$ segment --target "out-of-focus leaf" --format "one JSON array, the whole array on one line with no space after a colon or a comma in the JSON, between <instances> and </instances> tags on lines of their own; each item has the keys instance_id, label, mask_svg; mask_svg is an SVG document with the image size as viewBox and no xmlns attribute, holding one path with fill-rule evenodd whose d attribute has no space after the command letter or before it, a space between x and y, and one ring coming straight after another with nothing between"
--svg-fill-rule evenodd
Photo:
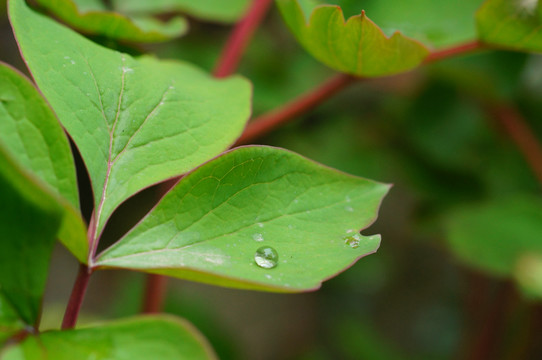
<instances>
[{"instance_id":1,"label":"out-of-focus leaf","mask_svg":"<svg viewBox=\"0 0 542 360\"><path fill-rule=\"evenodd\" d=\"M140 42L156 42L165 41L180 36L186 32L188 27L186 20L177 16L165 23L148 16L136 16L128 17L122 14L108 10L101 0L36 0L39 4L47 9L57 16L63 21L78 30L90 34L96 34L105 36L109 38L127 41ZM55 38L51 38L47 41L50 41Z\"/></svg>"},{"instance_id":2,"label":"out-of-focus leaf","mask_svg":"<svg viewBox=\"0 0 542 360\"><path fill-rule=\"evenodd\" d=\"M538 0L486 0L478 12L476 17L479 36L483 42L499 47L520 51L531 51L538 52L542 51L542 16L540 16Z\"/></svg>"},{"instance_id":3,"label":"out-of-focus leaf","mask_svg":"<svg viewBox=\"0 0 542 360\"><path fill-rule=\"evenodd\" d=\"M183 320L170 316L151 316L128 319L75 330L45 332L35 336L27 337L23 342L7 349L3 355L2 360L54 359L59 360L87 359L98 360L146 360L151 359L172 360L187 359L201 360L216 359L214 353L207 342L191 324Z\"/></svg>"},{"instance_id":4,"label":"out-of-focus leaf","mask_svg":"<svg viewBox=\"0 0 542 360\"><path fill-rule=\"evenodd\" d=\"M379 204L390 186L343 174L321 166L291 152L269 147L245 147L230 152L204 165L183 179L138 226L126 236L98 257L97 267L126 268L161 274L224 286L282 292L295 292L318 288L323 281L342 271L358 259L377 250L381 236L362 237L358 232L372 223L376 217ZM277 267L269 269L259 267L255 261L255 253L259 247L271 247L278 252Z\"/></svg>"},{"instance_id":5,"label":"out-of-focus leaf","mask_svg":"<svg viewBox=\"0 0 542 360\"><path fill-rule=\"evenodd\" d=\"M61 121L78 146L89 172L94 192L96 229L96 237L100 234L107 220L117 206L132 195L153 184L187 172L225 150L241 133L250 113L251 88L247 81L239 77L217 80L188 64L169 61L160 61L149 57L137 58L101 47L51 20L32 11L20 0L10 1L10 15L17 39L36 81Z\"/></svg>"},{"instance_id":6,"label":"out-of-focus leaf","mask_svg":"<svg viewBox=\"0 0 542 360\"><path fill-rule=\"evenodd\" d=\"M25 325L18 315L16 311L13 307L0 291L0 352L6 340L17 333L25 328Z\"/></svg>"},{"instance_id":7,"label":"out-of-focus leaf","mask_svg":"<svg viewBox=\"0 0 542 360\"><path fill-rule=\"evenodd\" d=\"M0 243L0 293L26 324L33 325L37 320L47 277L51 254L57 233L61 224L62 210L55 197L39 180L33 178L17 165L12 157L0 145L0 202L2 206L0 212L0 232L2 239ZM6 309L7 314L11 313Z\"/></svg>"},{"instance_id":8,"label":"out-of-focus leaf","mask_svg":"<svg viewBox=\"0 0 542 360\"><path fill-rule=\"evenodd\" d=\"M390 37L386 36L379 27L364 14L352 17L345 21L341 8L337 6L322 6L312 7L310 0L276 0L286 23L304 48L316 58L328 66L336 70L353 75L371 77L390 75L410 70L419 65L430 52L424 45L397 32Z\"/></svg>"},{"instance_id":9,"label":"out-of-focus leaf","mask_svg":"<svg viewBox=\"0 0 542 360\"><path fill-rule=\"evenodd\" d=\"M528 296L539 298L542 298L542 256L541 252L536 254L527 254L520 257L516 266L514 273L514 277Z\"/></svg>"},{"instance_id":10,"label":"out-of-focus leaf","mask_svg":"<svg viewBox=\"0 0 542 360\"><path fill-rule=\"evenodd\" d=\"M460 43L471 41L477 38L474 15L476 11L484 0L452 0L446 1L422 0L319 0L320 3L340 5L346 15L357 15L364 9L369 17L383 30L386 35L390 36L397 30L406 35L434 47L452 46Z\"/></svg>"},{"instance_id":11,"label":"out-of-focus leaf","mask_svg":"<svg viewBox=\"0 0 542 360\"><path fill-rule=\"evenodd\" d=\"M466 263L494 275L508 277L512 276L520 259L524 256L529 254L542 255L542 201L534 196L530 198L514 198L504 201L468 206L455 210L447 219L447 238L450 246L454 253Z\"/></svg>"},{"instance_id":12,"label":"out-of-focus leaf","mask_svg":"<svg viewBox=\"0 0 542 360\"><path fill-rule=\"evenodd\" d=\"M196 1L192 0L155 0L151 1L143 0L113 0L113 6L121 12L125 13L140 14L157 14L171 12L181 12L205 20L215 21L227 23L232 23L238 20L245 12L251 0L200 0Z\"/></svg>"},{"instance_id":13,"label":"out-of-focus leaf","mask_svg":"<svg viewBox=\"0 0 542 360\"><path fill-rule=\"evenodd\" d=\"M49 185L51 190L65 200L60 200L65 210L63 222L60 232L59 237L66 247L82 262L86 261L88 246L85 226L79 212L79 201L73 156L66 136L57 119L42 97L35 88L24 76L13 69L0 63L0 142L18 162L23 167Z\"/></svg>"}]
</instances>

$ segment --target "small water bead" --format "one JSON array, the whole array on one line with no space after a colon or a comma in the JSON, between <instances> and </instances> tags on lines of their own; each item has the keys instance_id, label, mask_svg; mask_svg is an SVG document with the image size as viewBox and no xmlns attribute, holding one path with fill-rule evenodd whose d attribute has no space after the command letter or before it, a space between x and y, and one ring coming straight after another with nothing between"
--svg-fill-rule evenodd
<instances>
[{"instance_id":1,"label":"small water bead","mask_svg":"<svg viewBox=\"0 0 542 360\"><path fill-rule=\"evenodd\" d=\"M273 248L268 246L264 246L257 249L254 256L254 260L259 267L267 269L271 269L277 266L279 258L277 251Z\"/></svg>"},{"instance_id":2,"label":"small water bead","mask_svg":"<svg viewBox=\"0 0 542 360\"><path fill-rule=\"evenodd\" d=\"M355 235L345 237L344 240L345 244L350 246L352 248L358 248L361 240L362 240L362 238L360 234L353 234Z\"/></svg>"},{"instance_id":3,"label":"small water bead","mask_svg":"<svg viewBox=\"0 0 542 360\"><path fill-rule=\"evenodd\" d=\"M264 238L262 234L258 233L254 234L253 235L253 239L258 242L260 242L264 241Z\"/></svg>"}]
</instances>

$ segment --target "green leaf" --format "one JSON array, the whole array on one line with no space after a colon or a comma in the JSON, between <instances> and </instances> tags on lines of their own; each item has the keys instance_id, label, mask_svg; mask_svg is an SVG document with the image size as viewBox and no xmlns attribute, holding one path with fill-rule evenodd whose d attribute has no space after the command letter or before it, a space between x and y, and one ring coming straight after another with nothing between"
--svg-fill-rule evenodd
<instances>
[{"instance_id":1,"label":"green leaf","mask_svg":"<svg viewBox=\"0 0 542 360\"><path fill-rule=\"evenodd\" d=\"M189 0L155 0L151 1L143 0L113 0L113 6L121 12L133 14L157 14L175 12L180 12L185 13L200 19L228 23L232 23L240 19L246 11L250 2L249 0L201 0L197 1Z\"/></svg>"},{"instance_id":2,"label":"green leaf","mask_svg":"<svg viewBox=\"0 0 542 360\"><path fill-rule=\"evenodd\" d=\"M542 299L542 253L536 254L527 254L520 257L516 266L514 277L524 291L524 293L531 297Z\"/></svg>"},{"instance_id":3,"label":"green leaf","mask_svg":"<svg viewBox=\"0 0 542 360\"><path fill-rule=\"evenodd\" d=\"M424 45L397 32L390 37L386 37L380 28L363 13L352 17L346 23L340 7L323 5L313 8L308 0L276 0L286 23L304 48L317 59L333 69L346 73L359 76L372 77L390 75L410 70L421 64L429 52ZM313 9L311 14L308 9Z\"/></svg>"},{"instance_id":4,"label":"green leaf","mask_svg":"<svg viewBox=\"0 0 542 360\"><path fill-rule=\"evenodd\" d=\"M451 249L464 261L470 265L495 275L505 277L512 276L521 257L528 254L535 254L542 255L542 202L535 196L530 198L514 198L503 201L478 205L473 205L459 209L450 215L447 222L447 236Z\"/></svg>"},{"instance_id":5,"label":"green leaf","mask_svg":"<svg viewBox=\"0 0 542 360\"><path fill-rule=\"evenodd\" d=\"M188 28L187 22L184 18L176 17L165 23L151 17L138 16L128 17L119 13L109 11L101 1L97 0L37 0L37 3L50 11L63 21L74 28L85 33L101 35L114 39L136 42L157 42L166 41L184 34Z\"/></svg>"},{"instance_id":6,"label":"green leaf","mask_svg":"<svg viewBox=\"0 0 542 360\"><path fill-rule=\"evenodd\" d=\"M389 186L347 175L317 164L289 151L266 147L244 147L230 152L204 165L184 178L134 230L99 256L96 264L100 267L126 268L161 274L224 286L282 292L292 292L316 289L325 280L353 264L358 259L377 250L380 240L379 236L361 237L357 232L374 221L380 203ZM278 253L278 265L271 269L260 268L255 262L255 251L262 246L274 248Z\"/></svg>"},{"instance_id":7,"label":"green leaf","mask_svg":"<svg viewBox=\"0 0 542 360\"><path fill-rule=\"evenodd\" d=\"M214 353L200 333L189 322L170 316L150 316L128 319L80 329L64 331L51 331L27 338L21 343L6 350L1 360L39 359L71 360L75 359L112 360L145 360L152 359L169 360L188 359L192 360L215 359Z\"/></svg>"},{"instance_id":8,"label":"green leaf","mask_svg":"<svg viewBox=\"0 0 542 360\"><path fill-rule=\"evenodd\" d=\"M0 352L2 348L6 340L7 340L18 332L25 329L25 325L18 315L16 311L13 307L0 291Z\"/></svg>"},{"instance_id":9,"label":"green leaf","mask_svg":"<svg viewBox=\"0 0 542 360\"><path fill-rule=\"evenodd\" d=\"M18 164L47 184L50 190L57 195L58 200L65 207L63 223L58 236L67 248L81 261L85 261L88 250L88 244L86 234L86 228L79 212L79 202L74 162L67 138L56 117L33 85L24 76L8 66L0 63L0 142L16 160Z\"/></svg>"},{"instance_id":10,"label":"green leaf","mask_svg":"<svg viewBox=\"0 0 542 360\"><path fill-rule=\"evenodd\" d=\"M346 16L359 14L363 9L388 37L398 30L406 36L416 39L427 45L438 47L445 47L475 40L477 35L474 16L476 11L484 0L450 0L446 1L424 0L326 0L319 3L336 4L341 6Z\"/></svg>"},{"instance_id":11,"label":"green leaf","mask_svg":"<svg viewBox=\"0 0 542 360\"><path fill-rule=\"evenodd\" d=\"M479 36L483 42L496 46L521 51L533 51L538 52L542 51L542 16L540 16L540 5L537 0L521 1L499 0L487 0L482 6L478 12L476 17Z\"/></svg>"},{"instance_id":12,"label":"green leaf","mask_svg":"<svg viewBox=\"0 0 542 360\"><path fill-rule=\"evenodd\" d=\"M222 152L239 136L250 114L251 87L247 81L238 77L218 81L188 64L170 61L159 61L149 57L135 58L97 45L47 18L33 12L20 0L10 1L10 14L12 23L23 54L40 88L52 106L58 117L78 146L90 174L96 207L95 219L97 224L96 235L100 234L108 218L116 207L128 197L153 184L187 172Z\"/></svg>"},{"instance_id":13,"label":"green leaf","mask_svg":"<svg viewBox=\"0 0 542 360\"><path fill-rule=\"evenodd\" d=\"M20 168L2 146L0 146L0 202L2 206L0 212L0 233L2 237L0 244L0 292L17 312L20 318L28 324L34 324L37 318L44 289L52 250L61 221L62 213L61 208L53 195L38 181L34 179Z\"/></svg>"}]
</instances>

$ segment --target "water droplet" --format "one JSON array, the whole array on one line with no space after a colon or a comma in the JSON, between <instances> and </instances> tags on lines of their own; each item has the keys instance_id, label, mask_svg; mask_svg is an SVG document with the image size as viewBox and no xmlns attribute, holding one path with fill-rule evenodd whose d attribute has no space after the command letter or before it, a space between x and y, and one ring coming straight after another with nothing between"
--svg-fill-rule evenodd
<instances>
[{"instance_id":1,"label":"water droplet","mask_svg":"<svg viewBox=\"0 0 542 360\"><path fill-rule=\"evenodd\" d=\"M354 210L352 207L348 206L344 208L346 209L345 210L349 212L353 212Z\"/></svg>"},{"instance_id":2,"label":"water droplet","mask_svg":"<svg viewBox=\"0 0 542 360\"><path fill-rule=\"evenodd\" d=\"M72 60L70 60L70 62L72 65L76 64L76 62Z\"/></svg>"},{"instance_id":3,"label":"water droplet","mask_svg":"<svg viewBox=\"0 0 542 360\"><path fill-rule=\"evenodd\" d=\"M346 196L345 199L346 202L351 202L351 198L348 196Z\"/></svg>"},{"instance_id":4,"label":"water droplet","mask_svg":"<svg viewBox=\"0 0 542 360\"><path fill-rule=\"evenodd\" d=\"M277 251L271 247L265 246L257 249L254 256L254 259L257 265L263 268L267 269L271 269L277 266L279 257Z\"/></svg>"},{"instance_id":5,"label":"water droplet","mask_svg":"<svg viewBox=\"0 0 542 360\"><path fill-rule=\"evenodd\" d=\"M260 242L264 241L264 238L262 234L258 233L254 234L253 235L253 239L258 242Z\"/></svg>"},{"instance_id":6,"label":"water droplet","mask_svg":"<svg viewBox=\"0 0 542 360\"><path fill-rule=\"evenodd\" d=\"M297 204L299 200L298 199L294 199L294 201L293 202Z\"/></svg>"},{"instance_id":7,"label":"water droplet","mask_svg":"<svg viewBox=\"0 0 542 360\"><path fill-rule=\"evenodd\" d=\"M267 274L264 276L268 279L271 279L273 277L271 275Z\"/></svg>"},{"instance_id":8,"label":"water droplet","mask_svg":"<svg viewBox=\"0 0 542 360\"><path fill-rule=\"evenodd\" d=\"M345 237L344 239L344 243L354 249L359 247L360 242L362 239L361 235L359 234L353 234L355 235Z\"/></svg>"},{"instance_id":9,"label":"water droplet","mask_svg":"<svg viewBox=\"0 0 542 360\"><path fill-rule=\"evenodd\" d=\"M264 226L264 225L265 224L261 223L256 224L261 228L265 227Z\"/></svg>"}]
</instances>

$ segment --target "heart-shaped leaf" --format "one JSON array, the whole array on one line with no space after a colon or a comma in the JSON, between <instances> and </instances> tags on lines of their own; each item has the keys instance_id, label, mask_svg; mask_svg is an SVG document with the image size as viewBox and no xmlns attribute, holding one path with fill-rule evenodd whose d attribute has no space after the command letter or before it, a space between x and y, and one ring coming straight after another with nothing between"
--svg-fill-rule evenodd
<instances>
[{"instance_id":1,"label":"heart-shaped leaf","mask_svg":"<svg viewBox=\"0 0 542 360\"><path fill-rule=\"evenodd\" d=\"M292 292L317 289L322 281L331 277L353 264L356 260L377 250L380 240L379 236L362 237L358 231L375 221L380 202L388 190L388 186L348 175L319 165L288 151L266 147L246 147L231 151L202 166L181 180L134 230L98 257L96 266L135 269L224 286L282 292Z\"/></svg>"},{"instance_id":2,"label":"heart-shaped leaf","mask_svg":"<svg viewBox=\"0 0 542 360\"><path fill-rule=\"evenodd\" d=\"M86 261L88 250L88 244L85 226L79 212L79 201L73 156L66 136L55 116L35 87L21 74L9 67L0 63L0 142L18 162L18 164L48 185L50 190L58 195L58 199L64 208L64 217L61 229L58 236L67 248L82 262Z\"/></svg>"},{"instance_id":3,"label":"heart-shaped leaf","mask_svg":"<svg viewBox=\"0 0 542 360\"><path fill-rule=\"evenodd\" d=\"M28 325L34 325L38 317L41 301L45 286L52 249L61 223L62 215L62 210L55 197L41 182L32 177L16 164L15 160L9 155L2 145L0 145L0 210L0 233L2 237L0 244L0 294L16 311L19 317Z\"/></svg>"},{"instance_id":4,"label":"heart-shaped leaf","mask_svg":"<svg viewBox=\"0 0 542 360\"><path fill-rule=\"evenodd\" d=\"M1 360L53 359L60 360L86 359L101 360L146 360L150 359L171 360L185 359L202 360L216 359L216 356L206 340L192 325L184 320L169 316L148 316L118 321L75 330L45 332L35 336L28 337L22 342L6 349Z\"/></svg>"},{"instance_id":5,"label":"heart-shaped leaf","mask_svg":"<svg viewBox=\"0 0 542 360\"><path fill-rule=\"evenodd\" d=\"M325 5L313 7L311 0L277 0L278 5L287 24L303 47L317 59L333 69L346 73L359 76L372 77L390 75L410 70L419 65L429 53L428 49L422 44L415 40L406 37L395 31L391 37L387 37L378 26L367 17L364 13L350 18L345 22L344 16L340 7Z\"/></svg>"},{"instance_id":6,"label":"heart-shaped leaf","mask_svg":"<svg viewBox=\"0 0 542 360\"><path fill-rule=\"evenodd\" d=\"M480 39L486 43L499 47L507 48L520 51L534 51L538 52L542 51L542 17L540 14L540 6L539 1L535 0L520 1L500 0L487 0L482 6L476 16L478 31Z\"/></svg>"},{"instance_id":7,"label":"heart-shaped leaf","mask_svg":"<svg viewBox=\"0 0 542 360\"><path fill-rule=\"evenodd\" d=\"M105 6L103 2L99 0L37 0L38 3L53 13L66 23L78 30L90 34L102 35L114 39L137 42L157 42L169 40L182 35L187 31L188 27L186 20L177 16L165 23L151 17L145 16L136 16L128 17L122 14L110 11Z\"/></svg>"},{"instance_id":8,"label":"heart-shaped leaf","mask_svg":"<svg viewBox=\"0 0 542 360\"><path fill-rule=\"evenodd\" d=\"M247 81L238 77L217 81L189 64L170 61L160 61L149 57L137 58L98 46L78 34L31 10L20 0L12 0L10 4L10 18L24 57L40 88L52 106L58 117L78 146L89 172L94 190L96 231L93 237L99 236L109 216L120 203L143 188L186 172L217 155L231 144L240 135L250 114L251 89Z\"/></svg>"},{"instance_id":9,"label":"heart-shaped leaf","mask_svg":"<svg viewBox=\"0 0 542 360\"><path fill-rule=\"evenodd\" d=\"M143 0L112 0L114 8L123 13L136 14L157 14L173 12L178 12L185 13L200 19L228 23L232 23L238 20L245 12L251 0L200 0L196 1L190 0L155 0L151 1Z\"/></svg>"}]
</instances>

